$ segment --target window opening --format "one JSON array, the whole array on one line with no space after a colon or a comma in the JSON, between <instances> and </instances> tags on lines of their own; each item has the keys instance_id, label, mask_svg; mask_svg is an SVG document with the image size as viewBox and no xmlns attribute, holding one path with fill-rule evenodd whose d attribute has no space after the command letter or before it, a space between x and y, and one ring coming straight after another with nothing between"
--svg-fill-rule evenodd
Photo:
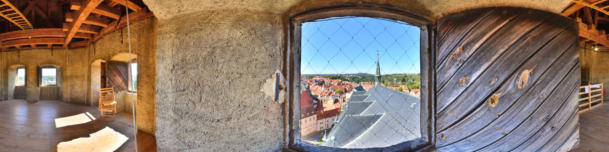
<instances>
[{"instance_id":1,"label":"window opening","mask_svg":"<svg viewBox=\"0 0 609 152\"><path fill-rule=\"evenodd\" d=\"M421 138L421 110L420 89L421 85L420 52L420 28L400 21L367 17L333 17L302 23L301 27L300 52L300 68L300 141L315 145L340 148L371 148L386 147Z\"/></svg>"},{"instance_id":2,"label":"window opening","mask_svg":"<svg viewBox=\"0 0 609 152\"><path fill-rule=\"evenodd\" d=\"M52 67L41 68L42 75L41 73L41 85L44 86L50 86L57 85L57 69Z\"/></svg>"}]
</instances>

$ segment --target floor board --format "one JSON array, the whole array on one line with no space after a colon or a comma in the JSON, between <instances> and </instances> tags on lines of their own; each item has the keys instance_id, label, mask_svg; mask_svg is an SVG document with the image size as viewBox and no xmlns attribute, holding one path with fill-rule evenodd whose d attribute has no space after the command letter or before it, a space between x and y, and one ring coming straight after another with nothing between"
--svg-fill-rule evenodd
<instances>
[{"instance_id":1,"label":"floor board","mask_svg":"<svg viewBox=\"0 0 609 152\"><path fill-rule=\"evenodd\" d=\"M117 151L127 151L131 152L135 150L132 120L131 114L121 113L113 119L100 119L97 109L93 107L75 104L70 104L59 101L48 101L28 102L21 100L10 100L8 101L0 101L0 151L56 151L56 146L59 142L66 141L81 137L87 137L92 133L102 129L108 126L129 137L128 141L120 147ZM91 122L83 124L59 128L55 128L54 118L69 116L78 114L88 112L95 116L97 119ZM154 152L156 149L155 137L150 134L138 131L138 151Z\"/></svg>"},{"instance_id":2,"label":"floor board","mask_svg":"<svg viewBox=\"0 0 609 152\"><path fill-rule=\"evenodd\" d=\"M578 147L571 151L576 152L598 152L607 151L609 148L609 104L604 104L593 108L592 110L580 113L580 139Z\"/></svg>"}]
</instances>

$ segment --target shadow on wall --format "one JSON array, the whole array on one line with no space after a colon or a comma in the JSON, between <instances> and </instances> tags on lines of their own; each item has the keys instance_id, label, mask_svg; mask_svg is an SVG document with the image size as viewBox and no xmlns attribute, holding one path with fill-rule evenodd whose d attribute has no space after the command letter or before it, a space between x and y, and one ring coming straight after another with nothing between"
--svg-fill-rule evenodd
<instances>
[{"instance_id":1,"label":"shadow on wall","mask_svg":"<svg viewBox=\"0 0 609 152\"><path fill-rule=\"evenodd\" d=\"M26 99L26 70L25 65L21 64L17 64L9 66L8 71L8 99Z\"/></svg>"}]
</instances>

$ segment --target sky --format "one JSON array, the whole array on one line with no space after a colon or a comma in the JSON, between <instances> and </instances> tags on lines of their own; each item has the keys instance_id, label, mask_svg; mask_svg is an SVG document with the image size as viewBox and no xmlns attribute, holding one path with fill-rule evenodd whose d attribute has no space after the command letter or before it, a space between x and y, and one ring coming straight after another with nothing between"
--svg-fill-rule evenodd
<instances>
[{"instance_id":1,"label":"sky","mask_svg":"<svg viewBox=\"0 0 609 152\"><path fill-rule=\"evenodd\" d=\"M339 18L330 18L308 22L302 24L301 51L301 74L336 74L367 73L374 74L376 69L377 51L380 59L381 74L410 73L420 73L420 28L403 22L379 18L359 17L341 17Z\"/></svg>"},{"instance_id":2,"label":"sky","mask_svg":"<svg viewBox=\"0 0 609 152\"><path fill-rule=\"evenodd\" d=\"M56 76L56 69L54 68L42 68L42 74L43 78L45 76Z\"/></svg>"}]
</instances>

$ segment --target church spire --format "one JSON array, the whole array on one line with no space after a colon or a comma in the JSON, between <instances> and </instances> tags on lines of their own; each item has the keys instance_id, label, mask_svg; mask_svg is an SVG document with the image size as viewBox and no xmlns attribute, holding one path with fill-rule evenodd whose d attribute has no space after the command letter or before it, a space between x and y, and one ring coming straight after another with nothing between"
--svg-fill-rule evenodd
<instances>
[{"instance_id":1,"label":"church spire","mask_svg":"<svg viewBox=\"0 0 609 152\"><path fill-rule=\"evenodd\" d=\"M380 63L379 54L377 50L377 55L376 68L375 83L375 85L381 85L381 78L380 65L379 61Z\"/></svg>"}]
</instances>

